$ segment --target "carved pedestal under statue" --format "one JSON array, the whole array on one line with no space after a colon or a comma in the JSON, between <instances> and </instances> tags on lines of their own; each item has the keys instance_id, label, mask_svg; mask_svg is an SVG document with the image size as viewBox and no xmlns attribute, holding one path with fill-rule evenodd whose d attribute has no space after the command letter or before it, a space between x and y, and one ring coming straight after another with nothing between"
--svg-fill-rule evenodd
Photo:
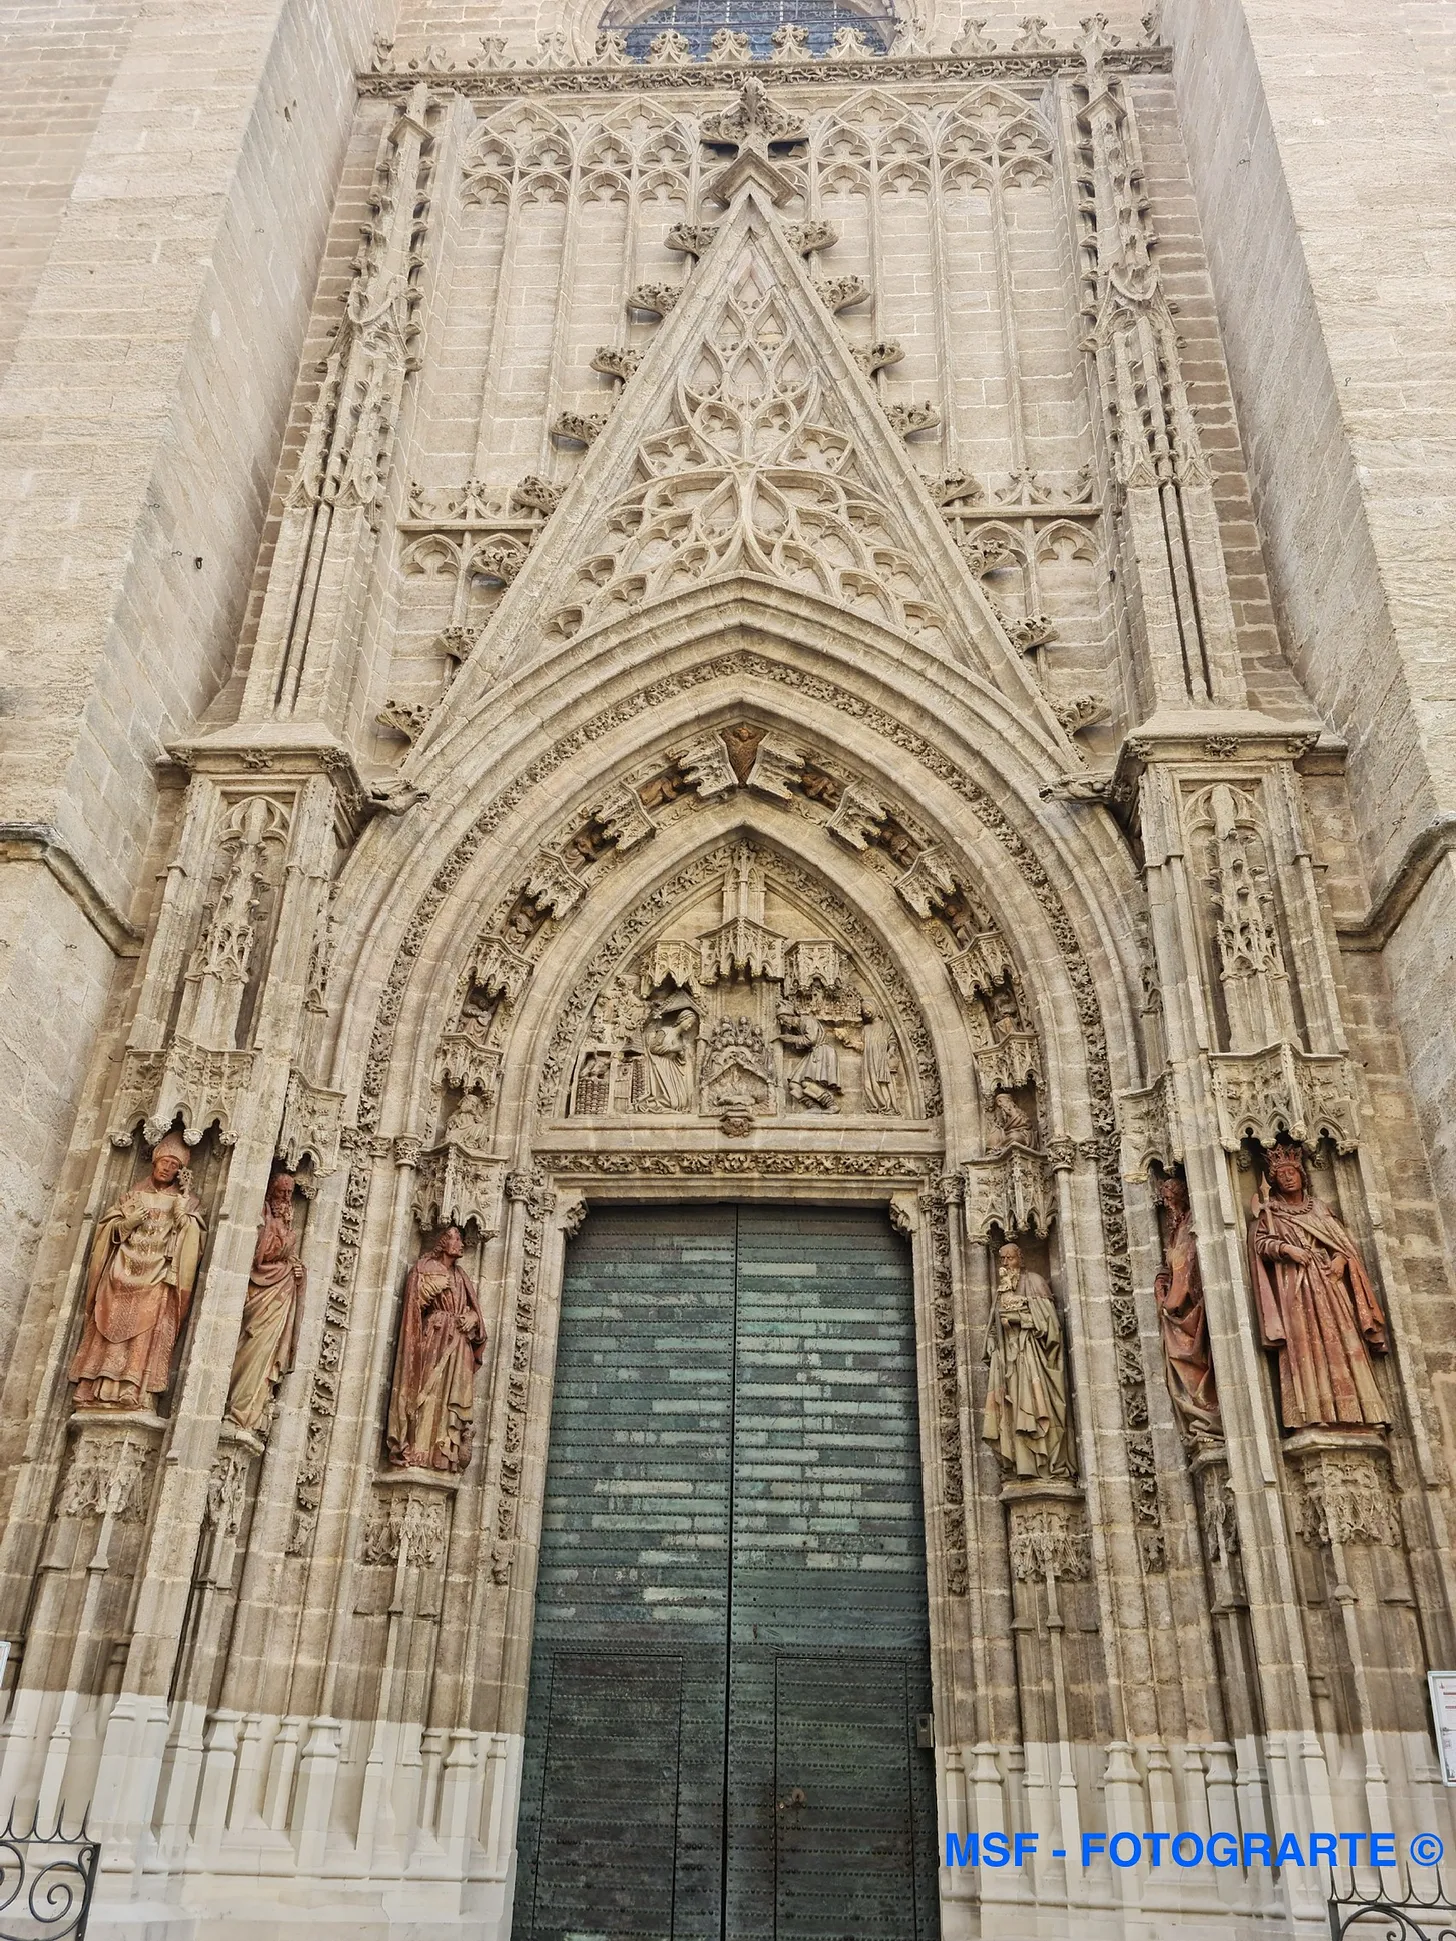
<instances>
[{"instance_id":1,"label":"carved pedestal under statue","mask_svg":"<svg viewBox=\"0 0 1456 1941\"><path fill-rule=\"evenodd\" d=\"M1355 1240L1332 1209L1307 1193L1305 1156L1299 1147L1281 1143L1270 1153L1265 1193L1256 1198L1250 1240L1250 1264L1263 1346L1278 1351L1282 1424L1288 1430L1349 1425L1385 1426L1391 1418L1374 1373L1372 1353L1385 1354L1388 1346L1384 1312L1359 1256Z\"/></svg>"},{"instance_id":2,"label":"carved pedestal under statue","mask_svg":"<svg viewBox=\"0 0 1456 1941\"><path fill-rule=\"evenodd\" d=\"M264 1426L282 1377L292 1367L298 1312L306 1284L306 1271L298 1257L299 1239L293 1220L294 1175L284 1172L275 1176L269 1187L250 1274L226 1411L227 1420L252 1433Z\"/></svg>"},{"instance_id":3,"label":"carved pedestal under statue","mask_svg":"<svg viewBox=\"0 0 1456 1941\"><path fill-rule=\"evenodd\" d=\"M451 1225L417 1261L407 1277L386 1434L391 1464L461 1474L469 1463L472 1445L475 1376L485 1353L486 1333L473 1282L458 1264L465 1248L459 1229Z\"/></svg>"},{"instance_id":4,"label":"carved pedestal under statue","mask_svg":"<svg viewBox=\"0 0 1456 1941\"><path fill-rule=\"evenodd\" d=\"M990 1367L982 1437L994 1446L1006 1474L1019 1480L1076 1480L1076 1461L1071 1429L1062 1325L1049 1284L1040 1275L1023 1268L1020 1247L1010 1243L1000 1248L998 1287L986 1341L986 1354Z\"/></svg>"},{"instance_id":5,"label":"carved pedestal under statue","mask_svg":"<svg viewBox=\"0 0 1456 1941\"><path fill-rule=\"evenodd\" d=\"M170 1131L155 1148L149 1177L123 1195L98 1221L88 1271L84 1328L70 1371L77 1409L121 1409L154 1412L157 1398L168 1386L174 1349L192 1299L206 1227L198 1201L189 1190L184 1169L191 1154L180 1135Z\"/></svg>"}]
</instances>

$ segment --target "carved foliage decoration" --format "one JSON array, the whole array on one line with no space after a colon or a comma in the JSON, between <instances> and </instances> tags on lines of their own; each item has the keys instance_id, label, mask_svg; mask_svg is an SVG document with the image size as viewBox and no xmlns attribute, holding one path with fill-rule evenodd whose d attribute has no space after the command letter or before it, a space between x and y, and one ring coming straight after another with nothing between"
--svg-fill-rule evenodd
<instances>
[{"instance_id":1,"label":"carved foliage decoration","mask_svg":"<svg viewBox=\"0 0 1456 1941\"><path fill-rule=\"evenodd\" d=\"M1009 1552L1014 1577L1020 1582L1039 1581L1051 1576L1062 1582L1083 1580L1090 1576L1090 1537L1081 1505L1069 1503L1065 1505L1036 1502L1012 1505L1009 1517Z\"/></svg>"},{"instance_id":2,"label":"carved foliage decoration","mask_svg":"<svg viewBox=\"0 0 1456 1941\"><path fill-rule=\"evenodd\" d=\"M1360 1140L1354 1074L1348 1060L1341 1056L1304 1054L1286 1042L1247 1055L1215 1054L1210 1060L1222 1143L1228 1151L1237 1152L1247 1137L1271 1150L1283 1136L1311 1146L1328 1136L1341 1154L1353 1151Z\"/></svg>"},{"instance_id":3,"label":"carved foliage decoration","mask_svg":"<svg viewBox=\"0 0 1456 1941\"><path fill-rule=\"evenodd\" d=\"M378 1120L405 991L437 917L480 849L528 793L610 729L639 719L650 705L722 680L787 687L858 722L958 796L989 837L999 844L1043 912L1070 984L1085 1047L1089 1110L1098 1134L1093 1146L1122 1395L1134 1508L1146 1565L1161 1568L1162 1543L1155 1463L1138 1352L1139 1333L1121 1187L1110 1060L1095 978L1072 919L1041 860L995 801L952 758L907 724L831 680L747 650L734 650L664 678L647 694L626 695L598 712L513 777L484 808L442 861L405 929L381 992L361 1082L355 1145L366 1150ZM291 1551L305 1550L311 1533L332 1407L329 1369L337 1364L356 1270L362 1210L368 1191L367 1161L356 1161L349 1180L332 1287L325 1349L315 1381L308 1449L299 1479L299 1509ZM569 1053L593 1000L586 981L558 1026L537 1104L549 1115L565 1092ZM649 926L646 918L594 964L595 980L605 981L617 956L632 947ZM712 1164L741 1159L752 1172L757 1154L704 1155ZM649 1169L653 1155L622 1155L624 1170ZM509 1571L509 1551L491 1563L493 1574ZM927 1090L925 1110L935 1110Z\"/></svg>"},{"instance_id":4,"label":"carved foliage decoration","mask_svg":"<svg viewBox=\"0 0 1456 1941\"><path fill-rule=\"evenodd\" d=\"M1310 1543L1324 1545L1358 1544L1396 1546L1403 1540L1398 1507L1387 1480L1384 1453L1326 1452L1301 1459L1296 1519L1300 1534Z\"/></svg>"},{"instance_id":5,"label":"carved foliage decoration","mask_svg":"<svg viewBox=\"0 0 1456 1941\"><path fill-rule=\"evenodd\" d=\"M155 1444L144 1433L97 1434L83 1433L77 1441L61 1492L58 1513L63 1518L98 1517L125 1523L143 1521L147 1511L148 1481Z\"/></svg>"},{"instance_id":6,"label":"carved foliage decoration","mask_svg":"<svg viewBox=\"0 0 1456 1941\"><path fill-rule=\"evenodd\" d=\"M612 505L599 529L603 541L579 566L574 598L550 623L560 637L731 572L751 573L813 594L910 635L941 637L946 623L926 591L912 545L899 517L872 485L841 405L828 390L778 266L757 243L743 252L732 283L705 322L701 339L672 382L670 408L638 446L632 484Z\"/></svg>"},{"instance_id":7,"label":"carved foliage decoration","mask_svg":"<svg viewBox=\"0 0 1456 1941\"><path fill-rule=\"evenodd\" d=\"M438 1491L393 1488L377 1492L362 1531L360 1561L366 1565L396 1565L402 1561L414 1569L432 1568L441 1561L449 1532L449 1509Z\"/></svg>"}]
</instances>

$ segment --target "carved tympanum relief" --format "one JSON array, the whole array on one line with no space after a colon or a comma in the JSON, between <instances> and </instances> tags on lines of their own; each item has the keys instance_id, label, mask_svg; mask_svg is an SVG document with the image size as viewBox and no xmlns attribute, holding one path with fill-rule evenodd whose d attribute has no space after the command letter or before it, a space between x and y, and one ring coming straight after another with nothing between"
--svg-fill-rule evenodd
<instances>
[{"instance_id":1,"label":"carved tympanum relief","mask_svg":"<svg viewBox=\"0 0 1456 1941\"><path fill-rule=\"evenodd\" d=\"M576 1118L622 1114L707 1116L735 1126L766 1118L847 1114L904 1115L911 1105L907 1058L894 1023L892 1002L877 986L876 973L842 932L827 935L826 910L808 910L780 859L745 841L732 845L707 879L685 888L667 922L626 960L596 998L576 1052L565 1110Z\"/></svg>"}]
</instances>

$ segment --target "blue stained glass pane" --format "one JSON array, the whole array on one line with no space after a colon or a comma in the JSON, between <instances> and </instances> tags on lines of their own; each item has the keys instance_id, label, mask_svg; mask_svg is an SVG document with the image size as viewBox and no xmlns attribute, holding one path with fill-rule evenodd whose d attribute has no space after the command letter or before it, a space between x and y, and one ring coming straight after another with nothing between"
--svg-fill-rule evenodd
<instances>
[{"instance_id":1,"label":"blue stained glass pane","mask_svg":"<svg viewBox=\"0 0 1456 1941\"><path fill-rule=\"evenodd\" d=\"M634 61L645 61L652 39L670 29L686 37L696 61L707 59L714 34L724 29L747 35L754 57L765 60L772 53L772 34L785 24L804 28L813 55L823 55L841 28L856 28L872 51L885 52L894 34L893 10L880 4L854 8L839 0L673 0L625 28L617 8L610 8L601 21L602 28L624 31L628 53Z\"/></svg>"}]
</instances>

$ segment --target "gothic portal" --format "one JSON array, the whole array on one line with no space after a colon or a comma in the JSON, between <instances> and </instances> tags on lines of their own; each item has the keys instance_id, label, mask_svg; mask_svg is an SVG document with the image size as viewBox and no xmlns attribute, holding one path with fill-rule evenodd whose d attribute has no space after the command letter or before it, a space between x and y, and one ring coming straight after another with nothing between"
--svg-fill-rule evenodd
<instances>
[{"instance_id":1,"label":"gothic portal","mask_svg":"<svg viewBox=\"0 0 1456 1941\"><path fill-rule=\"evenodd\" d=\"M1450 1266L1450 726L1430 685L1439 519L1407 572L1295 149L1298 101L1264 0L1170 0L1164 15L1013 20L848 0L624 0L610 8L167 0L121 20L70 0L96 120L2 369L14 517L1 561L19 730L0 845L0 1049L11 1060L0 1615L8 1641L0 1810L89 1819L103 1844L92 1940L341 1932L442 1941L894 1941L1322 1935L1330 1880L1317 1868L1111 1865L1112 1835L1452 1834L1424 1676L1456 1661L1448 1467L1456 1418ZM1319 32L1369 71L1406 58L1340 0ZM61 389L53 373L108 303L126 312ZM1022 1836L1024 1865L973 1865L991 1835ZM1423 382L1404 298L1382 324Z\"/></svg>"}]
</instances>

